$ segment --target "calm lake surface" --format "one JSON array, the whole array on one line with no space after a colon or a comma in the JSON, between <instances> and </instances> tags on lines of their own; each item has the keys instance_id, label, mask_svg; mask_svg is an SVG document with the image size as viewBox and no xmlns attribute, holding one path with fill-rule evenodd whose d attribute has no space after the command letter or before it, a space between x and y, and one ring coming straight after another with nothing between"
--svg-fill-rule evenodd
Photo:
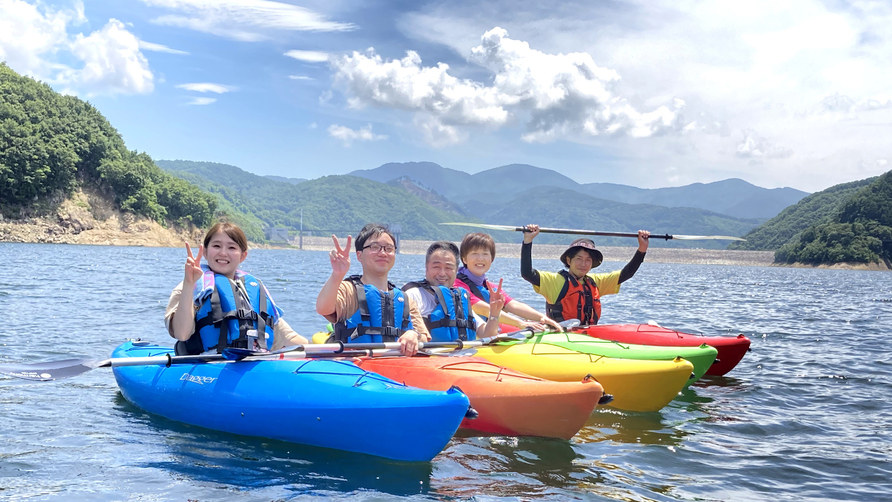
<instances>
[{"instance_id":1,"label":"calm lake surface","mask_svg":"<svg viewBox=\"0 0 892 502\"><path fill-rule=\"evenodd\" d=\"M604 323L659 321L664 326L716 335L744 333L753 340L752 352L726 377L698 382L658 413L634 413L598 409L573 441L487 437L455 438L433 462L409 464L262 439L235 437L181 424L143 412L122 399L110 369L98 369L69 380L41 383L0 377L0 500L271 500L329 497L357 500L421 499L530 500L888 500L892 491L892 405L892 361L887 343L892 324L892 274L881 272L660 264L645 263L619 294L604 299ZM185 251L174 249L18 244L0 244L0 305L5 321L0 336L0 363L45 361L78 357L102 359L129 337L170 344L162 319L171 288L181 280ZM263 279L295 330L309 336L325 324L314 311L315 297L330 271L326 252L256 249L242 267ZM499 258L490 276L505 275L505 288L512 296L541 309L542 301L519 276L519 260ZM399 256L391 277L398 284L423 276L423 256ZM541 270L557 269L557 259L533 264ZM602 270L621 268L625 263L604 263Z\"/></svg>"}]
</instances>

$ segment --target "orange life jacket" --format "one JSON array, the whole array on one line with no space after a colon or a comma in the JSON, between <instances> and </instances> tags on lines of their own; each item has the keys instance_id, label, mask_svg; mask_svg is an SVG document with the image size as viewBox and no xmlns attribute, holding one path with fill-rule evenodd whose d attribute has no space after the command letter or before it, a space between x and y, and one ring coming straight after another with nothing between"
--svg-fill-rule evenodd
<instances>
[{"instance_id":1,"label":"orange life jacket","mask_svg":"<svg viewBox=\"0 0 892 502\"><path fill-rule=\"evenodd\" d=\"M581 283L571 274L567 270L563 270L558 273L565 278L565 282L554 304L546 303L546 312L548 316L556 321L560 322L570 319L578 319L582 325L596 325L601 315L601 306L599 290L594 280L586 275Z\"/></svg>"}]
</instances>

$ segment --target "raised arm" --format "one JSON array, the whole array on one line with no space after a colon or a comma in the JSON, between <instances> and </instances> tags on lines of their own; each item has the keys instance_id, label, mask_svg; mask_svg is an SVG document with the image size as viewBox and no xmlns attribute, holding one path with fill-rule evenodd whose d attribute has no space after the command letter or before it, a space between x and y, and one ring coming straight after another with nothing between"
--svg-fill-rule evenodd
<instances>
[{"instance_id":1,"label":"raised arm","mask_svg":"<svg viewBox=\"0 0 892 502\"><path fill-rule=\"evenodd\" d=\"M521 277L535 286L540 286L540 279L538 271L532 268L532 241L539 233L539 226L535 224L531 224L526 227L529 231L524 233L524 237L521 252Z\"/></svg>"},{"instance_id":2,"label":"raised arm","mask_svg":"<svg viewBox=\"0 0 892 502\"><path fill-rule=\"evenodd\" d=\"M332 273L318 294L316 304L316 310L320 315L329 316L336 312L338 288L346 275L349 271L350 267L350 248L353 237L348 235L346 246L342 249L336 236L332 235L335 249L330 252L330 261L332 269Z\"/></svg>"},{"instance_id":3,"label":"raised arm","mask_svg":"<svg viewBox=\"0 0 892 502\"><path fill-rule=\"evenodd\" d=\"M638 237L639 247L635 254L628 264L621 270L618 283L621 284L632 277L638 269L642 263L648 247L650 232L643 230L639 230Z\"/></svg>"},{"instance_id":4,"label":"raised arm","mask_svg":"<svg viewBox=\"0 0 892 502\"><path fill-rule=\"evenodd\" d=\"M193 335L195 326L194 291L196 282L204 273L200 266L202 256L204 252L203 246L199 246L198 254L193 256L190 245L185 241L187 256L184 269L184 277L178 303L170 323L171 333L174 338L180 341L186 341Z\"/></svg>"}]
</instances>

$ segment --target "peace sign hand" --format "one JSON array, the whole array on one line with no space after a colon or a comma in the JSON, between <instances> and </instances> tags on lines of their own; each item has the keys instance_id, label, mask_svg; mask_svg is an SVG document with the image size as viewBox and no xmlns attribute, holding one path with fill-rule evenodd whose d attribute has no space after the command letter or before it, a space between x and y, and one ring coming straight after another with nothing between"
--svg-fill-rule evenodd
<instances>
[{"instance_id":1,"label":"peace sign hand","mask_svg":"<svg viewBox=\"0 0 892 502\"><path fill-rule=\"evenodd\" d=\"M500 279L497 289L495 291L487 280L486 285L490 295L490 299L489 303L490 307L489 319L498 319L505 303L502 293L502 287L503 279Z\"/></svg>"},{"instance_id":2,"label":"peace sign hand","mask_svg":"<svg viewBox=\"0 0 892 502\"><path fill-rule=\"evenodd\" d=\"M352 236L348 235L345 248L341 248L338 239L335 235L331 235L335 246L335 249L330 252L330 259L333 275L338 275L342 280L350 270L350 249L352 240Z\"/></svg>"},{"instance_id":3,"label":"peace sign hand","mask_svg":"<svg viewBox=\"0 0 892 502\"><path fill-rule=\"evenodd\" d=\"M184 286L189 285L194 285L204 272L201 268L201 259L204 252L203 245L200 245L197 255L193 256L191 248L188 242L184 241L187 252L187 258L185 263Z\"/></svg>"}]
</instances>

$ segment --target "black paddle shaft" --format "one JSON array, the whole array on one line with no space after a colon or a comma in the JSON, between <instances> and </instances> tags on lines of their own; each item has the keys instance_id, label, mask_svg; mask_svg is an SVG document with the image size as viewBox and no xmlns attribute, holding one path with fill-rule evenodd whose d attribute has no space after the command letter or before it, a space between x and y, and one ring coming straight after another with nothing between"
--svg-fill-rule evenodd
<instances>
[{"instance_id":1,"label":"black paddle shaft","mask_svg":"<svg viewBox=\"0 0 892 502\"><path fill-rule=\"evenodd\" d=\"M607 236L610 237L626 237L637 238L639 234L635 233L612 232L608 232L568 229L546 228L539 228L540 233L568 234L581 235ZM668 240L673 239L673 236L668 234L658 235L651 234L649 238L663 239ZM527 227L517 227L513 230L521 232L531 232Z\"/></svg>"}]
</instances>

